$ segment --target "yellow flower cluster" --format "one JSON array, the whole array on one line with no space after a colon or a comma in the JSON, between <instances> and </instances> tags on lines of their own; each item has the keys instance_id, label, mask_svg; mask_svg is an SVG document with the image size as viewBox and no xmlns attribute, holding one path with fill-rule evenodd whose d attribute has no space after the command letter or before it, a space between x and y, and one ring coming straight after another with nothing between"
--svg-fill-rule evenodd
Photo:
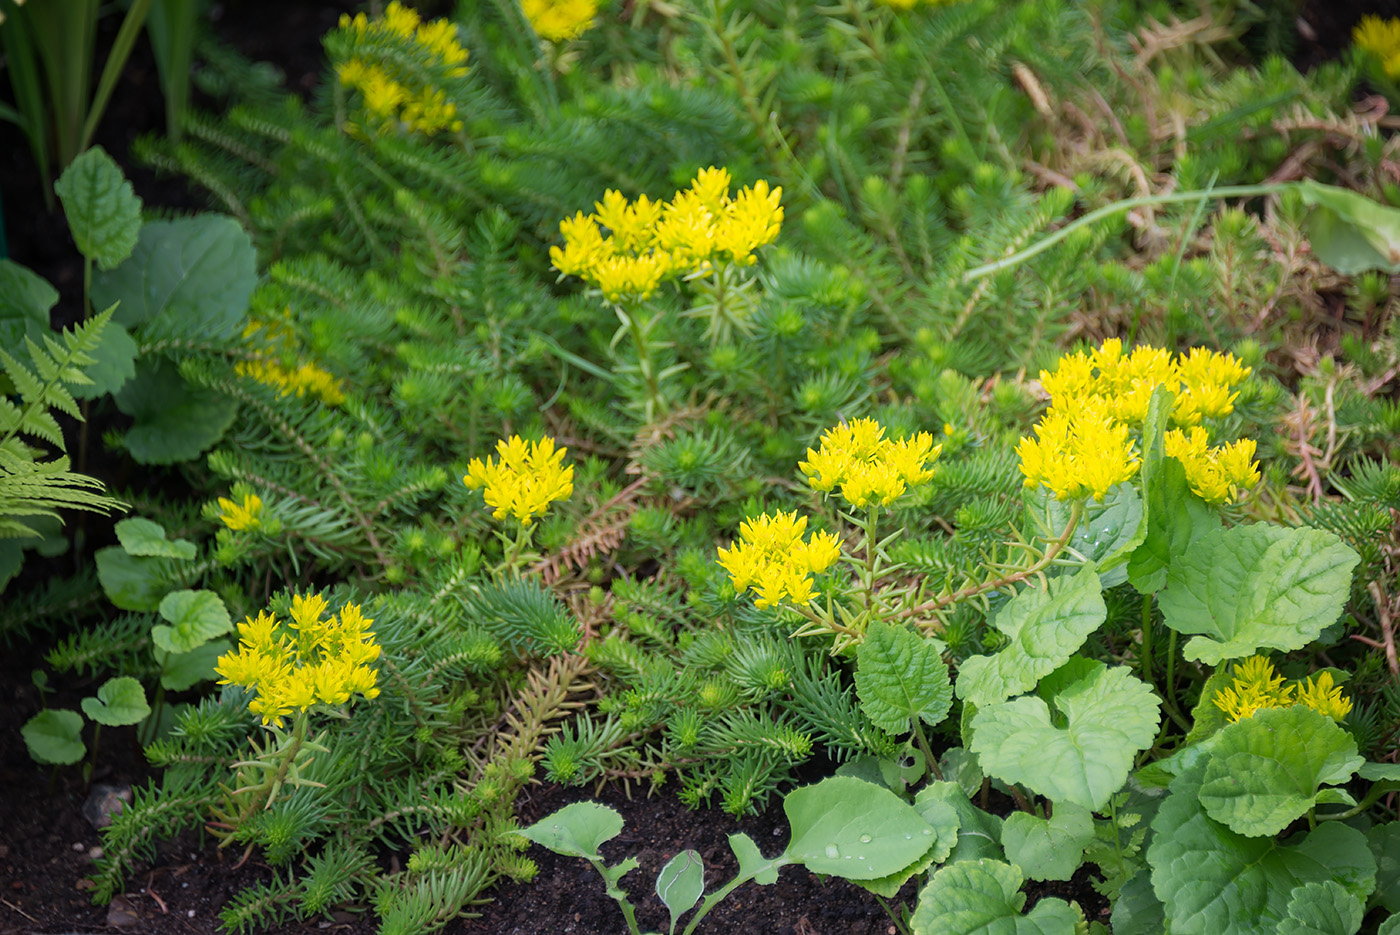
<instances>
[{"instance_id":1,"label":"yellow flower cluster","mask_svg":"<svg viewBox=\"0 0 1400 935\"><path fill-rule=\"evenodd\" d=\"M1353 29L1352 36L1355 46L1372 55L1379 61L1386 76L1393 79L1400 78L1400 19L1393 18L1384 20L1374 15L1366 15Z\"/></svg>"},{"instance_id":2,"label":"yellow flower cluster","mask_svg":"<svg viewBox=\"0 0 1400 935\"><path fill-rule=\"evenodd\" d=\"M861 418L829 429L823 434L817 450L807 449L807 461L798 464L812 487L825 493L839 487L839 495L853 507L864 508L874 505L888 505L904 493L907 487L923 484L934 476L931 466L941 452L942 446L934 444L932 436L924 431L897 441L884 438L884 427L873 419Z\"/></svg>"},{"instance_id":3,"label":"yellow flower cluster","mask_svg":"<svg viewBox=\"0 0 1400 935\"><path fill-rule=\"evenodd\" d=\"M551 502L568 498L572 494L573 466L562 466L566 448L555 448L554 440L547 437L534 443L526 442L517 435L498 442L496 447L499 462L489 457L485 462L478 458L470 460L463 482L470 489L483 489L485 503L492 508L496 520L513 514L522 525L529 527L536 517L544 514Z\"/></svg>"},{"instance_id":4,"label":"yellow flower cluster","mask_svg":"<svg viewBox=\"0 0 1400 935\"><path fill-rule=\"evenodd\" d=\"M560 223L564 246L550 248L552 264L562 275L576 275L599 288L609 301L649 297L663 281L707 271L715 261L745 266L757 262L753 251L776 240L783 218L780 188L772 188L762 180L730 197L731 175L725 168L701 169L688 188L677 193L670 202L653 201L643 195L631 203L620 192L608 190L591 215L580 213Z\"/></svg>"},{"instance_id":5,"label":"yellow flower cluster","mask_svg":"<svg viewBox=\"0 0 1400 935\"><path fill-rule=\"evenodd\" d=\"M786 599L798 603L810 601L815 595L811 574L825 572L840 556L839 539L836 534L816 532L805 542L803 537L807 524L807 517L797 517L795 511L789 513L765 514L741 524L739 541L728 549L718 549L718 562L731 576L735 590L741 594L750 588L757 592L756 606L760 608L772 607Z\"/></svg>"},{"instance_id":6,"label":"yellow flower cluster","mask_svg":"<svg viewBox=\"0 0 1400 935\"><path fill-rule=\"evenodd\" d=\"M244 328L243 337L258 348L256 359L237 362L235 372L269 386L277 387L282 395L315 396L328 405L338 405L344 402L345 396L341 382L328 372L313 363L301 362L288 366L284 359L296 359L297 345L294 333L286 320L251 320ZM286 316L291 316L288 308Z\"/></svg>"},{"instance_id":7,"label":"yellow flower cluster","mask_svg":"<svg viewBox=\"0 0 1400 935\"><path fill-rule=\"evenodd\" d=\"M1222 446L1210 447L1207 433L1202 427L1196 426L1184 431L1173 429L1165 432L1164 449L1166 455L1178 459L1184 466L1188 485L1193 493L1209 503L1221 503L1233 500L1241 488L1250 489L1260 480L1260 472L1254 458L1257 443L1252 439L1244 439Z\"/></svg>"},{"instance_id":8,"label":"yellow flower cluster","mask_svg":"<svg viewBox=\"0 0 1400 935\"><path fill-rule=\"evenodd\" d=\"M448 101L445 91L422 83L405 70L395 67L390 61L372 62L359 57L353 57L335 66L340 84L360 91L371 132L394 133L402 129L431 136L443 131L458 132L464 127L453 104ZM341 16L340 27L351 31L355 37L376 40L389 39L416 45L445 67L450 78L465 75L468 54L458 41L455 24L445 18L423 23L417 12L395 0L386 7L382 17L370 20L362 12L352 18L347 14Z\"/></svg>"},{"instance_id":9,"label":"yellow flower cluster","mask_svg":"<svg viewBox=\"0 0 1400 935\"><path fill-rule=\"evenodd\" d=\"M258 692L248 707L266 723L281 726L281 719L319 703L342 704L357 692L370 699L377 697L376 671L368 665L380 656L380 648L369 629L373 619L364 617L358 604L346 604L338 614L322 619L328 603L320 595L293 597L290 622L283 623L266 610L238 625L240 647L218 659L219 684L238 684Z\"/></svg>"},{"instance_id":10,"label":"yellow flower cluster","mask_svg":"<svg viewBox=\"0 0 1400 935\"><path fill-rule=\"evenodd\" d=\"M538 37L556 42L574 38L591 28L597 13L598 0L521 0L521 7Z\"/></svg>"},{"instance_id":11,"label":"yellow flower cluster","mask_svg":"<svg viewBox=\"0 0 1400 935\"><path fill-rule=\"evenodd\" d=\"M1352 708L1352 703L1334 683L1330 672L1321 672L1307 679L1288 685L1264 656L1253 656L1235 665L1232 684L1215 695L1213 703L1233 721L1238 721L1261 709L1301 704L1338 721L1343 720Z\"/></svg>"},{"instance_id":12,"label":"yellow flower cluster","mask_svg":"<svg viewBox=\"0 0 1400 935\"><path fill-rule=\"evenodd\" d=\"M228 529L236 531L257 529L261 524L261 516L263 504L259 496L249 494L244 496L240 504L228 498L218 498L217 502L220 510L219 518Z\"/></svg>"},{"instance_id":13,"label":"yellow flower cluster","mask_svg":"<svg viewBox=\"0 0 1400 935\"><path fill-rule=\"evenodd\" d=\"M1170 422L1180 427L1167 431L1166 453L1182 460L1192 490L1210 503L1232 499L1241 488L1250 488L1259 480L1252 439L1212 449L1201 420L1229 415L1238 394L1234 389L1251 371L1231 355L1196 348L1176 357L1162 349L1143 346L1125 355L1120 340L1110 339L1097 350L1064 356L1054 371L1041 371L1040 379L1052 402L1036 429L1036 438L1022 438L1018 450L1027 487L1044 486L1062 500L1093 496L1100 501L1111 487L1134 476L1140 466L1136 445L1129 434L1144 422L1152 393L1163 385L1176 396Z\"/></svg>"}]
</instances>

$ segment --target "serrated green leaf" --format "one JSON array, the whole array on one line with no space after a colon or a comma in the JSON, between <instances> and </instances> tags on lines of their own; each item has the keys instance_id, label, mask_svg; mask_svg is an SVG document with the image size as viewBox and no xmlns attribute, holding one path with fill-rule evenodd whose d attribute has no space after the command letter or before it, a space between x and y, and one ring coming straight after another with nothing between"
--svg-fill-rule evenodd
<instances>
[{"instance_id":1,"label":"serrated green leaf","mask_svg":"<svg viewBox=\"0 0 1400 935\"><path fill-rule=\"evenodd\" d=\"M564 807L518 833L556 853L588 859L601 859L597 848L621 832L624 823L620 814L612 809L595 802L578 802Z\"/></svg>"},{"instance_id":2,"label":"serrated green leaf","mask_svg":"<svg viewBox=\"0 0 1400 935\"><path fill-rule=\"evenodd\" d=\"M763 857L757 846L747 834L736 833L728 835L730 847L736 858L738 866L738 875L750 877L752 881L760 885L769 885L777 881L780 868L788 862L782 857L773 860Z\"/></svg>"},{"instance_id":3,"label":"serrated green leaf","mask_svg":"<svg viewBox=\"0 0 1400 935\"><path fill-rule=\"evenodd\" d=\"M99 580L109 600L120 609L134 611L156 611L169 586L165 571L165 562L156 558L129 555L121 546L109 546L97 551L94 556L97 567Z\"/></svg>"},{"instance_id":4,"label":"serrated green leaf","mask_svg":"<svg viewBox=\"0 0 1400 935\"><path fill-rule=\"evenodd\" d=\"M1093 816L1088 810L1070 803L1063 803L1055 807L1051 818L1047 820L1025 812L1014 812L1006 818L1002 831L1002 845L1008 860L1019 867L1029 879L1068 881L1083 861L1084 849L1094 838Z\"/></svg>"},{"instance_id":5,"label":"serrated green leaf","mask_svg":"<svg viewBox=\"0 0 1400 935\"><path fill-rule=\"evenodd\" d=\"M656 892L671 915L671 927L673 931L678 918L693 907L704 893L704 865L700 854L693 850L684 850L675 856L663 866L656 880Z\"/></svg>"},{"instance_id":6,"label":"serrated green leaf","mask_svg":"<svg viewBox=\"0 0 1400 935\"><path fill-rule=\"evenodd\" d=\"M940 768L944 778L958 783L969 798L981 788L985 777L975 754L963 747L952 747L944 751L940 761Z\"/></svg>"},{"instance_id":7,"label":"serrated green leaf","mask_svg":"<svg viewBox=\"0 0 1400 935\"><path fill-rule=\"evenodd\" d=\"M141 228L141 202L116 163L101 146L94 146L76 156L53 186L61 201L75 244L84 256L95 261L101 270L112 270L129 257L136 245Z\"/></svg>"},{"instance_id":8,"label":"serrated green leaf","mask_svg":"<svg viewBox=\"0 0 1400 935\"><path fill-rule=\"evenodd\" d=\"M1400 935L1400 911L1380 922L1376 935Z\"/></svg>"},{"instance_id":9,"label":"serrated green leaf","mask_svg":"<svg viewBox=\"0 0 1400 935\"><path fill-rule=\"evenodd\" d=\"M1292 890L1286 910L1288 916L1281 921L1277 930L1278 935L1354 935L1360 928L1365 911L1363 901L1333 881L1307 883Z\"/></svg>"},{"instance_id":10,"label":"serrated green leaf","mask_svg":"<svg viewBox=\"0 0 1400 935\"><path fill-rule=\"evenodd\" d=\"M895 873L914 861L936 844L935 830L908 804L884 787L851 777L837 776L791 791L784 800L784 809L791 827L791 839L784 853L793 861L803 863L813 872L840 876L847 879L875 879Z\"/></svg>"},{"instance_id":11,"label":"serrated green leaf","mask_svg":"<svg viewBox=\"0 0 1400 935\"><path fill-rule=\"evenodd\" d=\"M1009 783L1019 783L1057 803L1070 802L1097 812L1126 781L1135 753L1150 746L1157 733L1159 699L1124 667L1108 668L1101 662L1093 662L1086 674L1065 685L1052 700L1067 722L1063 728L1052 722L1049 707L1042 698L1029 696L979 708L974 718L972 748L986 773Z\"/></svg>"},{"instance_id":12,"label":"serrated green leaf","mask_svg":"<svg viewBox=\"0 0 1400 935\"><path fill-rule=\"evenodd\" d=\"M934 781L925 786L915 798L914 807L923 814L939 802L953 808L958 820L957 841L945 859L950 862L974 860L983 858L1000 859L1004 856L1000 843L1003 825L1002 819L974 806L969 797L957 783L949 781Z\"/></svg>"},{"instance_id":13,"label":"serrated green leaf","mask_svg":"<svg viewBox=\"0 0 1400 935\"><path fill-rule=\"evenodd\" d=\"M1144 868L1137 871L1121 888L1118 899L1114 903L1110 920L1113 935L1161 935L1165 930L1164 907L1152 889L1150 871Z\"/></svg>"},{"instance_id":14,"label":"serrated green leaf","mask_svg":"<svg viewBox=\"0 0 1400 935\"><path fill-rule=\"evenodd\" d=\"M945 719L951 706L952 692L947 665L942 659L939 644L902 628L876 622L871 625L858 649L855 682L861 708L875 725L892 734L902 734L911 731L911 718L919 718L931 726Z\"/></svg>"},{"instance_id":15,"label":"serrated green leaf","mask_svg":"<svg viewBox=\"0 0 1400 935\"><path fill-rule=\"evenodd\" d=\"M1292 889L1305 883L1335 881L1357 897L1364 897L1374 886L1376 866L1362 833L1339 822L1324 822L1295 844L1285 845L1270 837L1246 837L1211 819L1198 799L1207 764L1201 759L1178 775L1152 824L1153 836L1147 852L1155 894L1163 902L1172 935L1245 935L1274 930L1285 917Z\"/></svg>"},{"instance_id":16,"label":"serrated green leaf","mask_svg":"<svg viewBox=\"0 0 1400 935\"><path fill-rule=\"evenodd\" d=\"M1026 897L1019 891L1024 879L1017 867L994 860L983 859L976 861L964 861L944 867L937 871L921 891L911 924L914 935L1074 935L1082 916L1067 903L1057 898L1041 898L1029 914L1021 915Z\"/></svg>"},{"instance_id":17,"label":"serrated green leaf","mask_svg":"<svg viewBox=\"0 0 1400 935\"><path fill-rule=\"evenodd\" d=\"M138 723L149 715L151 710L146 700L144 688L135 678L123 676L109 679L99 689L96 696L83 698L81 702L82 712L95 722L107 726L126 726Z\"/></svg>"},{"instance_id":18,"label":"serrated green leaf","mask_svg":"<svg viewBox=\"0 0 1400 935\"><path fill-rule=\"evenodd\" d=\"M971 656L961 664L956 687L958 696L980 707L998 702L1033 688L1039 680L1064 664L1092 632L1102 625L1107 615L1099 576L1091 565L1071 576L1051 579L1045 587L1025 588L999 611L994 621L996 628L1008 637L1008 644L993 656Z\"/></svg>"},{"instance_id":19,"label":"serrated green leaf","mask_svg":"<svg viewBox=\"0 0 1400 935\"><path fill-rule=\"evenodd\" d=\"M123 435L123 443L138 462L145 464L167 464L196 458L223 437L237 413L237 402L204 387L191 385L181 377L174 364L164 359L143 359L136 369L136 374L115 396L118 409L134 418L134 425Z\"/></svg>"},{"instance_id":20,"label":"serrated green leaf","mask_svg":"<svg viewBox=\"0 0 1400 935\"><path fill-rule=\"evenodd\" d=\"M256 281L255 252L248 234L233 218L212 214L203 214L195 217L148 223L141 230L134 253L115 270L95 275L92 290L94 304L102 308L118 302L117 322L139 331L143 341L179 340L204 341L233 337L242 325Z\"/></svg>"},{"instance_id":21,"label":"serrated green leaf","mask_svg":"<svg viewBox=\"0 0 1400 935\"><path fill-rule=\"evenodd\" d=\"M1124 549L1138 540L1143 517L1143 503L1134 485L1125 481L1109 489L1102 501L1088 500L1081 517L1067 545L1085 561L1093 563L1100 576L1103 588L1109 588L1126 581L1126 573L1121 567L1126 558ZM1059 530L1065 527L1071 515L1071 504L1056 498L1043 488L1037 488L1036 498L1042 501L1049 528ZM1105 571L1104 562L1111 564Z\"/></svg>"},{"instance_id":22,"label":"serrated green leaf","mask_svg":"<svg viewBox=\"0 0 1400 935\"><path fill-rule=\"evenodd\" d=\"M1345 783L1363 762L1352 736L1328 717L1301 705L1261 710L1219 731L1199 795L1208 816L1240 834L1255 837L1275 834L1314 807L1321 786Z\"/></svg>"},{"instance_id":23,"label":"serrated green leaf","mask_svg":"<svg viewBox=\"0 0 1400 935\"><path fill-rule=\"evenodd\" d=\"M1358 776L1369 781L1400 780L1400 764L1394 763L1383 763L1367 762L1357 769Z\"/></svg>"},{"instance_id":24,"label":"serrated green leaf","mask_svg":"<svg viewBox=\"0 0 1400 935\"><path fill-rule=\"evenodd\" d=\"M75 398L81 399L94 398L119 391L135 373L135 360L139 348L126 329L114 322L109 322L103 332L101 341L92 353L93 362L85 367L84 373L92 382L74 386L72 393Z\"/></svg>"},{"instance_id":25,"label":"serrated green leaf","mask_svg":"<svg viewBox=\"0 0 1400 935\"><path fill-rule=\"evenodd\" d=\"M1246 656L1264 648L1286 652L1305 647L1338 618L1349 594L1351 573L1361 558L1332 533L1311 528L1284 528L1264 523L1222 529L1201 538L1190 550L1174 558L1158 600L1166 624L1182 634L1197 634L1184 646L1184 657L1217 666L1223 660Z\"/></svg>"},{"instance_id":26,"label":"serrated green leaf","mask_svg":"<svg viewBox=\"0 0 1400 935\"><path fill-rule=\"evenodd\" d=\"M202 682L212 680L216 677L215 667L219 658L234 647L226 640L213 640L185 653L168 653L156 648L157 661L162 665L161 685L168 691L185 691Z\"/></svg>"},{"instance_id":27,"label":"serrated green leaf","mask_svg":"<svg viewBox=\"0 0 1400 935\"><path fill-rule=\"evenodd\" d=\"M122 520L116 524L115 530L122 548L130 555L160 557L188 560L195 558L196 550L194 544L185 539L167 540L165 528L150 520L138 517Z\"/></svg>"},{"instance_id":28,"label":"serrated green leaf","mask_svg":"<svg viewBox=\"0 0 1400 935\"><path fill-rule=\"evenodd\" d=\"M86 751L81 735L83 720L77 712L65 709L48 709L38 713L23 725L21 733L31 756L37 762L61 765L70 765L82 759Z\"/></svg>"},{"instance_id":29,"label":"serrated green leaf","mask_svg":"<svg viewBox=\"0 0 1400 935\"><path fill-rule=\"evenodd\" d=\"M177 590L166 595L159 604L159 612L172 626L154 626L151 632L152 640L159 649L169 653L186 653L194 650L208 641L231 631L233 627L229 614L221 598L210 590Z\"/></svg>"}]
</instances>

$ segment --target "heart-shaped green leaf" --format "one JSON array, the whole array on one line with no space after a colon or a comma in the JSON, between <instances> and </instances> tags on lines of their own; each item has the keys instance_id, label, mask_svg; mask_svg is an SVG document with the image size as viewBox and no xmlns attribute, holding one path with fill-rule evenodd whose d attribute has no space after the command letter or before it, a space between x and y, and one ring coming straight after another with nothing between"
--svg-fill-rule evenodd
<instances>
[{"instance_id":1,"label":"heart-shaped green leaf","mask_svg":"<svg viewBox=\"0 0 1400 935\"><path fill-rule=\"evenodd\" d=\"M152 639L157 647L169 653L188 653L213 638L230 632L233 627L228 611L217 593L205 590L181 590L172 592L162 599L159 606L160 615L172 625L152 627Z\"/></svg>"},{"instance_id":2,"label":"heart-shaped green leaf","mask_svg":"<svg viewBox=\"0 0 1400 935\"><path fill-rule=\"evenodd\" d=\"M85 746L81 738L83 722L82 716L75 711L64 709L48 709L38 713L23 725L21 733L32 758L38 762L60 765L69 765L81 760L85 752Z\"/></svg>"},{"instance_id":3,"label":"heart-shaped green leaf","mask_svg":"<svg viewBox=\"0 0 1400 935\"><path fill-rule=\"evenodd\" d=\"M111 678L100 687L96 697L87 697L81 700L82 711L94 722L107 726L125 726L138 723L149 715L151 710L146 700L144 688L135 678L123 676Z\"/></svg>"},{"instance_id":4,"label":"heart-shaped green leaf","mask_svg":"<svg viewBox=\"0 0 1400 935\"><path fill-rule=\"evenodd\" d=\"M1021 811L1014 812L1006 818L1002 832L1002 844L1008 860L1020 867L1029 879L1068 881L1083 861L1084 849L1094 838L1093 816L1088 810L1070 803L1061 803L1055 807L1051 818L1046 819Z\"/></svg>"},{"instance_id":5,"label":"heart-shaped green leaf","mask_svg":"<svg viewBox=\"0 0 1400 935\"><path fill-rule=\"evenodd\" d=\"M1057 803L1069 802L1097 812L1126 781L1135 753L1151 745L1157 731L1159 699L1125 667L1107 668L1103 663L1071 660L1082 674L1058 687L1052 701L1067 723L1062 727L1053 722L1048 704L1039 697L1028 696L979 708L974 717L972 746L985 772L1008 783L1019 783Z\"/></svg>"}]
</instances>

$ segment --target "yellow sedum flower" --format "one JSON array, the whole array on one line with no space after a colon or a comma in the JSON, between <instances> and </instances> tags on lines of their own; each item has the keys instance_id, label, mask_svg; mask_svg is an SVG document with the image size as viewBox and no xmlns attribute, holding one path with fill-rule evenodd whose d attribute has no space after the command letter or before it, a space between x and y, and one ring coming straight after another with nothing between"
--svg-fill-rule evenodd
<instances>
[{"instance_id":1,"label":"yellow sedum flower","mask_svg":"<svg viewBox=\"0 0 1400 935\"><path fill-rule=\"evenodd\" d=\"M544 514L551 502L568 498L572 494L573 465L563 466L562 460L567 450L563 448L556 449L554 440L548 437L533 443L524 441L518 435L497 442L496 450L499 459L471 459L463 482L470 489L482 489L486 503L497 520L512 514L524 526L531 526L536 517Z\"/></svg>"},{"instance_id":2,"label":"yellow sedum flower","mask_svg":"<svg viewBox=\"0 0 1400 935\"><path fill-rule=\"evenodd\" d=\"M521 8L537 35L541 38L555 42L576 38L594 25L598 7L597 0L521 0Z\"/></svg>"},{"instance_id":3,"label":"yellow sedum flower","mask_svg":"<svg viewBox=\"0 0 1400 935\"><path fill-rule=\"evenodd\" d=\"M217 501L220 511L219 518L228 529L236 531L253 530L261 526L261 516L263 504L259 496L249 494L244 496L241 503L236 503L230 499L220 497Z\"/></svg>"},{"instance_id":4,"label":"yellow sedum flower","mask_svg":"<svg viewBox=\"0 0 1400 935\"><path fill-rule=\"evenodd\" d=\"M741 594L751 588L758 594L754 602L758 608L772 607L785 600L800 604L813 600L815 592L811 575L824 572L840 557L839 537L832 533L814 532L806 542L802 538L807 526L807 517L798 517L794 512L765 515L741 523L739 540L728 549L718 549L718 563L730 574L736 592Z\"/></svg>"},{"instance_id":5,"label":"yellow sedum flower","mask_svg":"<svg viewBox=\"0 0 1400 935\"><path fill-rule=\"evenodd\" d=\"M1352 37L1357 47L1370 54L1379 61L1386 76L1393 79L1400 78L1400 19L1383 19L1374 15L1367 15L1353 28Z\"/></svg>"},{"instance_id":6,"label":"yellow sedum flower","mask_svg":"<svg viewBox=\"0 0 1400 935\"><path fill-rule=\"evenodd\" d=\"M464 125L443 89L426 84L412 71L396 64L394 57L378 52L379 61L369 61L357 55L335 65L340 85L359 92L367 120L365 126L349 125L352 132L386 134L407 131L427 136L462 130ZM389 42L416 47L439 66L448 78L465 76L468 53L459 43L455 26L450 20L440 19L424 23L417 12L395 0L386 7L381 17L370 19L363 12L354 16L342 15L339 26L365 45L373 58L375 48Z\"/></svg>"},{"instance_id":7,"label":"yellow sedum flower","mask_svg":"<svg viewBox=\"0 0 1400 935\"><path fill-rule=\"evenodd\" d=\"M1301 704L1337 721L1343 720L1352 708L1352 701L1343 695L1340 687L1334 685L1331 673L1325 671L1290 685L1264 656L1253 656L1235 665L1232 684L1216 693L1212 703L1235 723L1261 709Z\"/></svg>"},{"instance_id":8,"label":"yellow sedum flower","mask_svg":"<svg viewBox=\"0 0 1400 935\"><path fill-rule=\"evenodd\" d=\"M934 444L932 436L924 431L895 442L884 437L885 428L873 419L861 418L829 429L824 433L816 450L808 449L807 460L798 464L813 488L828 494L839 487L839 495L853 507L860 508L889 504L903 494L908 487L923 484L935 476L931 466L941 452L943 446Z\"/></svg>"},{"instance_id":9,"label":"yellow sedum flower","mask_svg":"<svg viewBox=\"0 0 1400 935\"><path fill-rule=\"evenodd\" d=\"M319 703L341 705L358 693L369 699L377 697L376 672L370 665L382 652L369 629L373 620L364 616L359 605L347 603L338 614L323 619L328 604L320 595L293 597L289 621L283 622L264 610L238 625L239 648L220 657L215 668L220 684L237 684L257 692L248 707L266 723L281 727L282 719Z\"/></svg>"},{"instance_id":10,"label":"yellow sedum flower","mask_svg":"<svg viewBox=\"0 0 1400 935\"><path fill-rule=\"evenodd\" d=\"M235 372L265 385L276 387L282 395L313 396L328 405L336 406L344 402L345 396L342 383L331 374L313 363L298 360L298 344L291 323L291 309L287 308L281 318L251 320L244 328L243 336L254 349L252 359L240 361L235 365Z\"/></svg>"},{"instance_id":11,"label":"yellow sedum flower","mask_svg":"<svg viewBox=\"0 0 1400 935\"><path fill-rule=\"evenodd\" d=\"M1130 433L1143 425L1154 390L1164 385L1175 397L1165 444L1166 453L1183 461L1192 491L1212 504L1230 500L1259 481L1253 439L1213 448L1201 421L1229 415L1238 394L1235 389L1251 371L1233 356L1196 348L1175 357L1162 349L1143 346L1125 354L1120 340L1110 339L1096 350L1065 355L1053 371L1042 371L1039 378L1052 403L1036 427L1036 438L1022 438L1019 448L1026 487L1044 486L1062 500L1091 496L1101 500L1109 487L1134 477L1139 467L1137 449Z\"/></svg>"},{"instance_id":12,"label":"yellow sedum flower","mask_svg":"<svg viewBox=\"0 0 1400 935\"><path fill-rule=\"evenodd\" d=\"M1108 407L1098 397L1086 396L1075 407L1047 412L1036 428L1036 438L1022 438L1017 448L1026 487L1045 486L1060 500L1081 499L1091 496L1100 501L1113 486L1131 479L1139 470L1140 462L1127 425L1112 418Z\"/></svg>"},{"instance_id":13,"label":"yellow sedum flower","mask_svg":"<svg viewBox=\"0 0 1400 935\"><path fill-rule=\"evenodd\" d=\"M762 180L730 197L731 176L726 169L712 167L700 170L688 188L676 193L670 202L653 201L644 195L630 202L618 191L608 190L591 215L580 212L559 224L564 243L550 248L551 262L562 275L575 275L601 290L610 302L647 299L663 281L707 273L716 262L748 267L756 262L755 251L777 239L783 218L780 188L772 188Z\"/></svg>"},{"instance_id":14,"label":"yellow sedum flower","mask_svg":"<svg viewBox=\"0 0 1400 935\"><path fill-rule=\"evenodd\" d=\"M1219 447L1209 447L1207 433L1203 428L1196 426L1184 431L1172 429L1167 431L1164 438L1164 453L1182 462L1190 490L1208 503L1221 503L1234 500L1241 488L1250 489L1260 481L1260 473L1254 458L1257 443L1252 439L1245 439Z\"/></svg>"}]
</instances>

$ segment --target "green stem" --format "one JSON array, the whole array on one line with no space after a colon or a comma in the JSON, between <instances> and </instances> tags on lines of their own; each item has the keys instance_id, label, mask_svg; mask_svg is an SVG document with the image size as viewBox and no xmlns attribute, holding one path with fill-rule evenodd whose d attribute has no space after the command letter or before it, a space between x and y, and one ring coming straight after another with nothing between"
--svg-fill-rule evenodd
<instances>
[{"instance_id":1,"label":"green stem","mask_svg":"<svg viewBox=\"0 0 1400 935\"><path fill-rule=\"evenodd\" d=\"M942 781L944 777L928 742L920 717L914 716L913 721L914 735L928 765L930 772L936 780Z\"/></svg>"},{"instance_id":2,"label":"green stem","mask_svg":"<svg viewBox=\"0 0 1400 935\"><path fill-rule=\"evenodd\" d=\"M753 879L753 875L742 875L737 875L720 889L706 896L694 916L683 931L682 935L692 935L698 925L711 909L739 886ZM770 869L777 870L793 862L784 856L780 856L763 869Z\"/></svg>"},{"instance_id":3,"label":"green stem","mask_svg":"<svg viewBox=\"0 0 1400 935\"><path fill-rule=\"evenodd\" d=\"M665 409L652 356L648 333L650 323L643 324L639 315L640 309L635 305L626 309L619 308L618 312L625 324L632 339L638 355L638 368L646 388L645 417L649 424Z\"/></svg>"},{"instance_id":4,"label":"green stem","mask_svg":"<svg viewBox=\"0 0 1400 935\"><path fill-rule=\"evenodd\" d=\"M1200 201L1206 198L1220 199L1242 197L1255 197L1277 193L1294 184L1285 182L1252 185L1224 186L1203 191L1176 192L1125 199L1096 209L1068 224L1029 247L1000 260L973 268L963 274L963 282L969 282L1020 264L1047 250L1069 236L1076 230L1110 216L1143 206Z\"/></svg>"},{"instance_id":5,"label":"green stem","mask_svg":"<svg viewBox=\"0 0 1400 935\"><path fill-rule=\"evenodd\" d=\"M876 899L886 913L892 924L900 935L911 935L910 931L904 924L902 920L896 912L894 912L889 902L878 894L874 894Z\"/></svg>"},{"instance_id":6,"label":"green stem","mask_svg":"<svg viewBox=\"0 0 1400 935\"><path fill-rule=\"evenodd\" d=\"M1394 780L1382 780L1374 783L1363 798L1352 808L1342 812L1328 814L1316 817L1316 821L1326 821L1345 820L1359 815L1378 801L1385 795L1393 791L1400 790L1400 781Z\"/></svg>"},{"instance_id":7,"label":"green stem","mask_svg":"<svg viewBox=\"0 0 1400 935\"><path fill-rule=\"evenodd\" d=\"M617 902L625 917L630 935L641 935L635 916L635 911L624 890L612 883L606 883L606 893ZM590 857L586 858L604 880L608 881L607 869L601 860Z\"/></svg>"},{"instance_id":8,"label":"green stem","mask_svg":"<svg viewBox=\"0 0 1400 935\"><path fill-rule=\"evenodd\" d=\"M1141 625L1140 672L1141 678L1151 686L1153 683L1152 669L1153 641L1152 612L1152 598L1150 594L1142 595Z\"/></svg>"}]
</instances>

